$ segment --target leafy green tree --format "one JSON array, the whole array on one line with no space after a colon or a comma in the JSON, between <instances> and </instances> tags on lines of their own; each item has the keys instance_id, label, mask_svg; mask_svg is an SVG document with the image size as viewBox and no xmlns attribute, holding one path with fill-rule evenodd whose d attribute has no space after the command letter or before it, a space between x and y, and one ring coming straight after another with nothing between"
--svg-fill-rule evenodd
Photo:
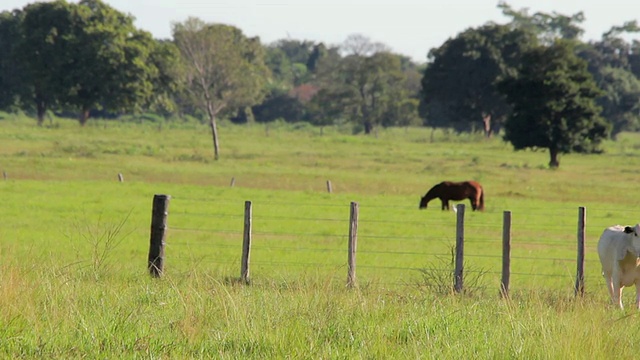
<instances>
[{"instance_id":1,"label":"leafy green tree","mask_svg":"<svg viewBox=\"0 0 640 360\"><path fill-rule=\"evenodd\" d=\"M384 52L378 52L366 58L359 55L350 55L343 60L343 77L344 83L350 91L350 96L353 102L354 115L364 127L365 133L369 134L377 124L382 124L385 114L394 102L406 96L403 91L404 74L401 70L399 57L390 53Z\"/></svg>"},{"instance_id":2,"label":"leafy green tree","mask_svg":"<svg viewBox=\"0 0 640 360\"><path fill-rule=\"evenodd\" d=\"M79 124L84 125L88 119L90 109L103 109L115 111L135 111L149 103L153 95L153 80L159 76L158 70L153 64L151 55L156 44L149 33L135 28L132 17L118 11L99 0L82 0L74 8L74 26L71 41L71 49L74 53L65 70L64 83L69 90L61 97L64 104L80 109Z\"/></svg>"},{"instance_id":3,"label":"leafy green tree","mask_svg":"<svg viewBox=\"0 0 640 360\"><path fill-rule=\"evenodd\" d=\"M17 58L17 46L21 40L21 25L23 13L20 9L11 12L5 11L0 13L0 108L5 109L19 105L19 100L26 101L29 96L29 90L26 85L24 63Z\"/></svg>"},{"instance_id":4,"label":"leafy green tree","mask_svg":"<svg viewBox=\"0 0 640 360\"><path fill-rule=\"evenodd\" d=\"M421 124L421 120L418 114L419 99L408 97L401 98L394 102L391 102L382 118L382 125L386 127L395 126L400 126L404 127L417 126Z\"/></svg>"},{"instance_id":5,"label":"leafy green tree","mask_svg":"<svg viewBox=\"0 0 640 360\"><path fill-rule=\"evenodd\" d=\"M173 28L174 41L181 53L180 80L186 102L203 110L208 116L212 132L215 160L219 159L219 144L216 118L221 111L247 107L260 103L266 94L266 83L270 76L269 71L265 64L263 47L257 38L248 38L243 35L242 31L232 26L220 24L208 24L199 19L192 17L181 23L174 23Z\"/></svg>"},{"instance_id":6,"label":"leafy green tree","mask_svg":"<svg viewBox=\"0 0 640 360\"><path fill-rule=\"evenodd\" d=\"M280 60L279 67L275 70L281 73L286 73L291 77L292 87L301 85L310 81L312 76L312 69L317 61L318 57L322 55L317 49L317 45L311 41L304 41L289 39L283 39L277 41L269 46L270 49L278 49L287 61Z\"/></svg>"},{"instance_id":7,"label":"leafy green tree","mask_svg":"<svg viewBox=\"0 0 640 360\"><path fill-rule=\"evenodd\" d=\"M22 65L25 71L24 76L24 81L30 88L29 93L35 103L38 125L43 123L45 114L48 109L59 104L60 97L68 92L67 81L68 71L73 67L78 56L71 45L74 24L73 9L76 6L61 0L51 2L38 2L27 5L23 8L24 16L21 22L21 41L17 43L16 58Z\"/></svg>"},{"instance_id":8,"label":"leafy green tree","mask_svg":"<svg viewBox=\"0 0 640 360\"><path fill-rule=\"evenodd\" d=\"M479 121L487 137L500 128L510 109L502 93L497 90L495 84L502 79L514 74L523 52L537 44L535 37L528 32L501 25L489 24L478 28L471 28L444 43L440 48L431 50L429 54L430 62L424 71L422 82L422 94L426 113L429 123L447 123L459 131L473 130ZM447 118L444 122L440 117Z\"/></svg>"},{"instance_id":9,"label":"leafy green tree","mask_svg":"<svg viewBox=\"0 0 640 360\"><path fill-rule=\"evenodd\" d=\"M626 33L630 34L640 31L636 21L626 23L622 26L614 26L602 36L601 40L582 45L577 54L588 62L588 68L599 88L603 90L603 94L598 99L598 103L603 109L602 116L612 124L611 138L613 138L622 131L634 131L640 129L640 99L638 74L634 74L635 54L640 48L634 49L634 45L627 42L622 36Z\"/></svg>"},{"instance_id":10,"label":"leafy green tree","mask_svg":"<svg viewBox=\"0 0 640 360\"><path fill-rule=\"evenodd\" d=\"M317 91L317 87L313 85L319 63L328 57L337 53L337 49L325 47L323 43L317 44L307 41L299 41L286 39L275 42L266 47L266 64L271 71L272 78L268 85L268 94L262 103L252 107L257 122L266 122L281 118L288 122L297 121L309 121L310 111L316 111L310 108L309 100ZM233 120L242 120L240 117Z\"/></svg>"},{"instance_id":11,"label":"leafy green tree","mask_svg":"<svg viewBox=\"0 0 640 360\"><path fill-rule=\"evenodd\" d=\"M640 41L632 41L631 51L629 55L629 62L630 70L636 77L640 79Z\"/></svg>"},{"instance_id":12,"label":"leafy green tree","mask_svg":"<svg viewBox=\"0 0 640 360\"><path fill-rule=\"evenodd\" d=\"M426 68L426 65L422 64L419 65L415 63L408 57L404 56L400 56L401 67L404 74L406 80L404 84L406 90L408 94L417 99L421 99L422 85L422 77Z\"/></svg>"},{"instance_id":13,"label":"leafy green tree","mask_svg":"<svg viewBox=\"0 0 640 360\"><path fill-rule=\"evenodd\" d=\"M313 47L313 49L307 60L306 64L307 68L310 73L316 73L317 66L321 59L327 56L331 53L331 49L328 49L323 43L319 43Z\"/></svg>"},{"instance_id":14,"label":"leafy green tree","mask_svg":"<svg viewBox=\"0 0 640 360\"><path fill-rule=\"evenodd\" d=\"M270 87L275 90L286 91L294 87L294 72L293 65L285 52L281 49L275 46L266 46L265 63L270 70L272 75L272 83Z\"/></svg>"},{"instance_id":15,"label":"leafy green tree","mask_svg":"<svg viewBox=\"0 0 640 360\"><path fill-rule=\"evenodd\" d=\"M623 131L636 131L640 130L640 80L629 71L619 68L605 67L599 74L599 88L603 90L603 95L598 98L598 104L603 108L602 115L612 126L611 132L610 136L615 139L616 135Z\"/></svg>"},{"instance_id":16,"label":"leafy green tree","mask_svg":"<svg viewBox=\"0 0 640 360\"><path fill-rule=\"evenodd\" d=\"M80 110L80 124L85 125L91 109L102 109L114 111L134 111L149 103L153 92L153 80L160 75L151 56L155 43L149 33L137 30L133 25L133 17L121 13L98 0L83 0L76 4L58 1L34 3L24 7L24 17L21 23L21 41L17 44L16 56L21 62L25 70L24 82L28 85L36 106L38 123L42 124L45 111L51 107L72 107Z\"/></svg>"},{"instance_id":17,"label":"leafy green tree","mask_svg":"<svg viewBox=\"0 0 640 360\"><path fill-rule=\"evenodd\" d=\"M580 48L578 55L589 62L589 70L597 79L600 70L606 67L619 68L632 72L636 77L640 77L640 72L635 72L635 66L640 64L636 64L637 59L640 55L640 43L636 41L630 43L625 40L623 35L629 35L640 32L640 28L636 21L626 22L623 26L613 26L609 31L605 32L600 40L586 44Z\"/></svg>"},{"instance_id":18,"label":"leafy green tree","mask_svg":"<svg viewBox=\"0 0 640 360\"><path fill-rule=\"evenodd\" d=\"M600 116L601 109L597 106L595 100L601 94L587 68L586 62L575 55L575 44L569 41L558 41L549 47L538 47L525 53L522 60L522 66L518 75L501 81L499 87L513 107L513 111L506 121L504 139L512 144L516 150L528 148L545 148L549 150L550 159L549 166L554 168L559 166L558 155L562 153L579 152L597 152L600 142L607 137L608 125Z\"/></svg>"},{"instance_id":19,"label":"leafy green tree","mask_svg":"<svg viewBox=\"0 0 640 360\"><path fill-rule=\"evenodd\" d=\"M611 29L604 33L602 37L604 39L609 39L613 40L620 39L620 36L624 34L632 34L640 32L640 26L636 20L631 20L633 21L628 21L624 23L620 26L612 26ZM626 54L620 54L624 56Z\"/></svg>"},{"instance_id":20,"label":"leafy green tree","mask_svg":"<svg viewBox=\"0 0 640 360\"><path fill-rule=\"evenodd\" d=\"M342 118L349 119L355 123L362 125L366 134L370 134L376 125L382 125L393 103L410 96L407 93L407 80L402 68L401 56L389 52L383 44L371 42L368 38L361 35L350 35L341 48L346 55L335 62L331 57L319 63L317 74L319 87L322 89L319 95L325 98L341 100L333 103L340 106Z\"/></svg>"},{"instance_id":21,"label":"leafy green tree","mask_svg":"<svg viewBox=\"0 0 640 360\"><path fill-rule=\"evenodd\" d=\"M324 127L332 125L336 123L338 119L344 118L344 109L349 107L347 90L340 91L334 88L321 88L315 95L307 105L310 116L310 120L313 125L321 127L321 133Z\"/></svg>"},{"instance_id":22,"label":"leafy green tree","mask_svg":"<svg viewBox=\"0 0 640 360\"><path fill-rule=\"evenodd\" d=\"M309 58L313 51L316 44L311 41L303 41L292 39L282 39L275 42L272 46L279 49L284 53L291 63L297 63L306 64Z\"/></svg>"},{"instance_id":23,"label":"leafy green tree","mask_svg":"<svg viewBox=\"0 0 640 360\"><path fill-rule=\"evenodd\" d=\"M513 19L509 25L510 27L536 34L541 43L545 45L553 44L557 39L578 40L584 31L579 25L585 21L584 12L579 12L573 15L569 16L564 15L554 12L550 14L542 12L537 12L530 15L527 8L516 10L502 0L498 5L504 15Z\"/></svg>"},{"instance_id":24,"label":"leafy green tree","mask_svg":"<svg viewBox=\"0 0 640 360\"><path fill-rule=\"evenodd\" d=\"M282 119L288 122L294 122L304 120L305 114L305 105L295 97L291 95L291 91L274 91L260 104L254 106L252 109L256 122L270 122L278 119Z\"/></svg>"},{"instance_id":25,"label":"leafy green tree","mask_svg":"<svg viewBox=\"0 0 640 360\"><path fill-rule=\"evenodd\" d=\"M178 108L175 99L179 92L178 73L175 69L179 66L180 56L179 50L171 40L155 40L153 48L150 54L149 62L157 69L157 76L152 78L153 90L153 94L148 105L150 110L160 113L166 117L177 112Z\"/></svg>"}]
</instances>

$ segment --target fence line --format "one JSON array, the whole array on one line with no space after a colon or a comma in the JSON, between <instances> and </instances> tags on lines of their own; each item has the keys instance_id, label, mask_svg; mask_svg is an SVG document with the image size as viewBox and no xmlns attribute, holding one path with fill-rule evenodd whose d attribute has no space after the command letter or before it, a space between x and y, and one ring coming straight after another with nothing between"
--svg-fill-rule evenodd
<instances>
[{"instance_id":1,"label":"fence line","mask_svg":"<svg viewBox=\"0 0 640 360\"><path fill-rule=\"evenodd\" d=\"M168 207L171 195L154 195L148 265L150 274L155 277L163 276L164 251L167 223ZM465 264L464 258L465 230L465 204L456 204L456 219L455 250L452 254L402 251L361 250L361 254L381 254L453 257L453 289L457 292L464 292ZM555 261L570 262L570 259L560 257L546 258L519 256L512 256L511 210L503 212L502 241L503 246L500 291L501 296L509 296L511 275L567 277L567 274L524 273L511 271L511 259L543 261ZM359 217L359 203L351 202L347 250L347 287L357 287L356 270L356 260ZM576 273L574 289L576 297L584 294L585 264L592 262L585 259L586 208L579 206L578 223ZM252 244L253 228L252 205L251 201L245 201L245 207L240 279L243 283L250 284L250 256ZM275 246L259 246L260 249L274 249L288 251L338 252L343 250L332 248L326 248ZM333 267L342 268L344 264L301 263L262 261L257 261L262 266L288 265ZM311 236L337 238L344 238L344 235L312 233L301 234L297 233L257 232L256 234L267 236ZM315 219L304 217L264 216L267 220L276 220L289 219L309 221L329 221L344 222L340 219L330 218ZM424 269L413 267L406 267L371 265L366 264L361 267L368 269L383 269L419 271ZM364 238L376 239L413 240L424 240L426 237L414 237L365 235ZM178 228L179 231L201 231L223 233L227 235L238 235L239 231L206 229ZM472 254L467 257L486 258L501 258L497 255L481 254ZM533 242L518 245L558 245L557 243ZM430 270L450 272L448 268ZM479 273L496 273L495 271L483 271ZM476 240L469 243L483 242ZM559 226L556 228L566 228L566 226ZM231 245L222 247L233 248ZM183 212L179 215L189 215ZM472 269L468 273L475 273ZM225 262L217 263L230 264Z\"/></svg>"},{"instance_id":2,"label":"fence line","mask_svg":"<svg viewBox=\"0 0 640 360\"><path fill-rule=\"evenodd\" d=\"M277 267L289 266L294 267L307 267L311 266L324 267L345 268L345 263L328 263L306 262L291 262L277 261L253 260L251 264L255 265ZM404 271L407 270L421 272L425 268L417 267L387 266L373 265L358 265L358 269L378 269ZM535 273L511 272L511 275L525 276L546 277L562 278L573 279L573 275L569 274L549 273ZM493 274L500 275L501 271L483 270L479 270L465 269L465 273L488 274ZM205 261L198 257L198 263L205 263L231 265L232 266L236 264L234 261L217 261L215 260ZM430 271L446 273L453 273L452 269L448 268L429 268ZM178 257L172 257L172 261L182 261L184 262L193 260L195 259L180 256ZM600 278L600 276L592 276L591 279Z\"/></svg>"},{"instance_id":3,"label":"fence line","mask_svg":"<svg viewBox=\"0 0 640 360\"><path fill-rule=\"evenodd\" d=\"M511 206L511 212L527 211L527 217L546 217L558 214L567 214L566 211L570 211L575 207L569 206L565 209L555 210L557 209L551 210L547 207L543 206L537 206L515 207ZM359 202L359 204L372 209L380 208L387 209L402 209L413 210L417 209L419 197L422 193L418 192L415 204L393 204L375 205ZM210 202L217 199L211 198L206 198L199 197L197 198L177 196L172 196L173 201L174 200L200 202ZM344 207L344 204L340 203L305 203L305 207L317 207L340 208ZM284 206L299 207L300 203L274 201L270 199L268 204L276 206ZM619 212L621 208L617 207L600 207L594 210L601 211L612 211ZM222 200L221 203L235 203L235 201L229 200ZM606 216L602 216L602 218L607 218ZM500 210L495 213L499 214ZM534 212L538 210L541 212ZM640 210L638 214L640 217Z\"/></svg>"},{"instance_id":4,"label":"fence line","mask_svg":"<svg viewBox=\"0 0 640 360\"><path fill-rule=\"evenodd\" d=\"M261 216L261 221L268 220L282 220L286 219L288 220L309 221L326 221L345 222L345 219L331 218L312 218L296 217L278 216L268 215L265 215Z\"/></svg>"},{"instance_id":5,"label":"fence line","mask_svg":"<svg viewBox=\"0 0 640 360\"><path fill-rule=\"evenodd\" d=\"M312 237L334 237L338 238L343 237L347 235L320 233L303 233L297 232L293 233L287 232L267 232L255 231L252 233L256 235L269 236L297 237L301 236ZM359 234L360 239L382 239L395 241L414 240L442 240L442 237L428 236L399 236L365 235ZM225 229L186 228L180 227L172 227L172 230L182 231L203 232L227 234L238 234L242 232L237 230ZM560 239L556 241L519 242L519 246L536 245L543 245L553 247L566 247L568 251L574 244L563 243ZM492 239L478 239L466 240L466 243L470 244L479 243L496 243L501 240L490 238Z\"/></svg>"},{"instance_id":6,"label":"fence line","mask_svg":"<svg viewBox=\"0 0 640 360\"><path fill-rule=\"evenodd\" d=\"M325 238L329 237L337 239L346 238L348 235L328 234L306 233L282 233L262 232L254 231L253 234L268 237L298 237L302 236L307 237L318 237ZM242 233L241 231L231 230L206 230L178 228L172 228L172 230L192 232L203 232L215 234L225 234L229 235ZM574 244L562 244L542 242L532 243L519 242L518 245L520 246L543 245L549 247L565 248L564 250L570 251L573 247ZM358 235L360 239L384 239L396 241L413 240L428 240L431 238L407 237L397 237L393 236L389 237L375 237ZM500 240L467 240L464 242L468 244L487 243L499 243ZM569 258L548 258L532 257L530 259L568 260L574 260ZM499 257L499 255L469 255L475 257ZM528 258L524 256L514 257L515 258L527 259ZM437 240L442 240L442 238L433 238ZM422 252L414 252L417 254L422 254ZM298 239L292 239L293 242ZM396 252L387 252L391 254Z\"/></svg>"},{"instance_id":7,"label":"fence line","mask_svg":"<svg viewBox=\"0 0 640 360\"><path fill-rule=\"evenodd\" d=\"M177 213L173 215L178 217L186 215L189 216L198 216L210 218L220 218L227 217L238 218L242 218L242 215L232 214L226 214L206 213L192 213L183 212L181 213Z\"/></svg>"},{"instance_id":8,"label":"fence line","mask_svg":"<svg viewBox=\"0 0 640 360\"><path fill-rule=\"evenodd\" d=\"M421 252L411 251L391 251L369 250L360 250L359 253L372 254L412 255L443 256L448 256L451 254L445 253ZM329 251L345 251L341 248L328 249L322 248L298 247L274 246L265 246L264 243L254 246L258 248L303 251L320 251L324 250ZM282 235L294 237L300 236L325 237L329 236L337 238L348 238L348 236L338 235L314 234L299 233L281 234L255 232L254 230L253 235L265 235L282 236ZM573 258L547 257L511 256L512 259L539 261L551 261L574 262ZM502 258L502 255L468 254L465 257L474 258ZM198 243L198 246L221 247L237 247L234 245ZM228 234L238 235L243 232L237 231L207 231L205 232ZM591 260L585 259L585 262L599 262L599 260ZM518 245L531 245L531 243L521 243ZM190 229L187 231L200 231L196 229ZM369 238L358 235L360 239L365 238ZM473 243L465 239L465 243ZM172 230L185 230L181 229L172 228ZM177 244L183 244L179 240ZM415 239L419 240L419 238L410 238ZM172 243L176 244L176 240Z\"/></svg>"},{"instance_id":9,"label":"fence line","mask_svg":"<svg viewBox=\"0 0 640 360\"><path fill-rule=\"evenodd\" d=\"M265 215L261 215L259 220L285 220L312 221L324 221L347 222L342 218L322 218L300 217ZM398 224L404 224L425 225L425 221L388 220L366 219L360 219L359 222L365 224L365 223ZM223 217L242 218L242 215L234 214L204 213L190 212L182 212L174 214L176 216L190 216L213 217ZM526 218L519 217L518 222L518 230L539 230L535 224L529 224ZM452 222L433 220L428 224L433 225L450 225ZM473 224L478 228L499 228L499 226L488 224ZM591 215L590 219L601 219L610 222L610 216L597 216ZM568 228L568 225L546 225L547 228L558 229ZM547 218L552 215L548 213L542 213L537 216ZM563 213L568 218L573 218L574 215ZM532 216L530 212L527 217ZM306 203L304 207L309 207ZM531 209L527 209L529 212Z\"/></svg>"},{"instance_id":10,"label":"fence line","mask_svg":"<svg viewBox=\"0 0 640 360\"><path fill-rule=\"evenodd\" d=\"M371 250L359 250L358 252L362 254L379 254L402 255L415 255L438 256L443 256L447 257L452 254L446 253L423 252L411 251L393 251ZM345 250L341 248L324 248L302 247L276 246L266 246L262 243L252 247L262 249L288 250L299 251L331 251L342 252ZM542 261L565 262L573 262L576 260L571 258L551 257L511 256L511 259L521 260ZM236 245L218 244L210 244L193 241L187 243L179 241L173 241L173 244L183 245L191 243L191 245L197 244L200 247L229 248L237 247ZM501 259L502 255L469 254L465 254L467 258L488 258ZM600 261L597 259L585 259L585 263L595 263ZM258 233L253 232L253 235L257 235ZM233 240L225 240L229 242Z\"/></svg>"},{"instance_id":11,"label":"fence line","mask_svg":"<svg viewBox=\"0 0 640 360\"><path fill-rule=\"evenodd\" d=\"M257 249L270 249L281 250L298 251L302 252L306 251L313 252L344 252L344 248L323 248L301 247L275 246L264 246L264 244L260 244L258 245L252 245L252 248ZM452 254L446 253L420 252L404 251L390 251L368 250L359 250L358 253L363 254L379 254L402 255L430 256L441 257L447 257ZM511 259L521 260L565 262L572 262L576 259L566 258L533 257L521 256L511 256ZM502 255L465 254L465 257L470 258L488 258L501 259ZM217 245L202 243L196 244L200 247L204 246L220 248L236 248L236 245L215 244ZM585 259L585 263L599 263L599 260L595 259ZM253 235L258 235L259 233L254 232Z\"/></svg>"}]
</instances>

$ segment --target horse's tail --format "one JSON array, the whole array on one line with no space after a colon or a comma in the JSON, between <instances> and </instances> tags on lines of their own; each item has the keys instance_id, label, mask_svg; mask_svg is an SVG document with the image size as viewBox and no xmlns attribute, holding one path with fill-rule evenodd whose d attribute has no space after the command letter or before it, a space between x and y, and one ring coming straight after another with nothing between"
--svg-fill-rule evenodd
<instances>
[{"instance_id":1,"label":"horse's tail","mask_svg":"<svg viewBox=\"0 0 640 360\"><path fill-rule=\"evenodd\" d=\"M479 199L478 210L484 210L484 190L481 186L480 189L480 195Z\"/></svg>"}]
</instances>

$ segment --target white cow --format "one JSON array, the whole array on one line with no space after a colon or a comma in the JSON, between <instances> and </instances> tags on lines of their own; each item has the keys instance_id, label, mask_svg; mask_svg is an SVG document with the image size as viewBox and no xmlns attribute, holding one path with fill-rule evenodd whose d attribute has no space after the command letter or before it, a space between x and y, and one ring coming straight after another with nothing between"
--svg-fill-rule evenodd
<instances>
[{"instance_id":1,"label":"white cow","mask_svg":"<svg viewBox=\"0 0 640 360\"><path fill-rule=\"evenodd\" d=\"M623 308L622 299L622 289L626 286L636 285L636 307L640 309L640 223L633 227L616 225L605 229L600 238L598 244L598 253L602 266L602 270L613 304Z\"/></svg>"}]
</instances>

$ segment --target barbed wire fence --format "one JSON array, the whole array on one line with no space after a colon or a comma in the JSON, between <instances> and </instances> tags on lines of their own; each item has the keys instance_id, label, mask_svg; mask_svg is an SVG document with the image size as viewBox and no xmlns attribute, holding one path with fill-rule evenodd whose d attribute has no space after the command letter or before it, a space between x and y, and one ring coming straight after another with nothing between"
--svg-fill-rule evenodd
<instances>
[{"instance_id":1,"label":"barbed wire fence","mask_svg":"<svg viewBox=\"0 0 640 360\"><path fill-rule=\"evenodd\" d=\"M407 280L409 273L425 277L440 273L452 280L452 288L457 292L473 287L488 287L477 283L464 284L467 276L490 276L499 283L495 286L501 295L508 296L514 278L519 279L518 286L523 287L523 278L528 278L535 284L546 278L557 278L564 284L569 284L576 295L584 295L586 282L601 283L599 262L594 251L586 251L586 207L579 207L577 215L568 216L566 211L555 213L546 209L517 209L513 211L504 211L502 225L475 223L465 226L465 205L458 204L455 224L442 220L430 223L429 231L419 236L404 236L402 230L411 227L425 227L424 222L377 219L373 217L359 217L359 204L352 201L349 216L336 216L334 211L327 217L308 216L303 213L295 214L261 213L254 219L252 201L245 201L244 213L197 212L177 211L177 216L186 220L198 217L212 219L211 226L189 226L190 221L180 221L178 225L171 227L172 234L202 234L198 239L185 242L171 241L172 246L190 248L192 252L181 252L170 260L177 261L216 263L229 269L239 266L239 280L249 284L253 268L261 271L268 268L289 269L327 269L338 276L346 276L346 286L357 286L357 280L376 281L383 285L415 285L416 280ZM162 276L165 252L169 195L155 195L148 266L151 275ZM595 218L596 227L591 231L592 245L597 241L597 233L611 224L611 209L601 209ZM557 225L547 225L543 228L536 224L539 216L559 218ZM495 262L496 266L486 269L472 266L475 260ZM512 227L511 214L519 212L527 215L518 218L517 229ZM305 207L321 206L344 209L345 205L305 204ZM418 250L419 246L401 246L412 242L427 243L431 245ZM536 256L537 251L543 248L555 256ZM264 226L268 223L286 223L286 229L276 226ZM220 256L211 256L209 251L201 251L206 247L212 248ZM375 226L383 224L389 233L381 233ZM389 273L398 273L397 280L389 282ZM385 273L384 281L376 279L375 274ZM553 239L559 232L564 232L560 239ZM167 205L156 210L156 203ZM367 206L365 210L376 210L374 206ZM553 271L539 271L547 267ZM430 260L432 265L424 265ZM254 237L260 240L254 243Z\"/></svg>"}]
</instances>

